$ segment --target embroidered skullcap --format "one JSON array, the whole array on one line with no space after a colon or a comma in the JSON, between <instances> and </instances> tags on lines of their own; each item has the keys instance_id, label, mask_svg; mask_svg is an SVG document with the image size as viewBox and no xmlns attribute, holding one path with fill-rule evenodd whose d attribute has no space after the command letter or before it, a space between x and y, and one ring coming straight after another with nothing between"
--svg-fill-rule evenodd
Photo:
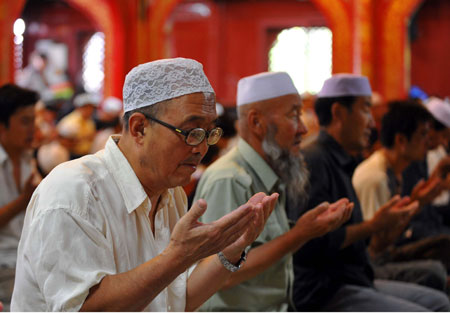
<instances>
[{"instance_id":1,"label":"embroidered skullcap","mask_svg":"<svg viewBox=\"0 0 450 313\"><path fill-rule=\"evenodd\" d=\"M97 95L89 93L83 93L81 94L80 94L75 97L73 102L76 107L81 107L89 104L94 106L97 107L100 101L100 97Z\"/></svg>"},{"instance_id":2,"label":"embroidered skullcap","mask_svg":"<svg viewBox=\"0 0 450 313\"><path fill-rule=\"evenodd\" d=\"M123 91L124 112L126 112L140 108L149 106L162 101L172 99L181 96L198 92L202 92L215 93L209 82L203 70L203 66L195 60L182 58L175 58L173 59L166 59L154 61L139 65L131 70L126 76Z\"/></svg>"},{"instance_id":3,"label":"embroidered skullcap","mask_svg":"<svg viewBox=\"0 0 450 313\"><path fill-rule=\"evenodd\" d=\"M288 74L284 72L265 72L239 79L237 93L237 106L245 105L246 104L291 94L299 94L292 81L292 80Z\"/></svg>"},{"instance_id":4,"label":"embroidered skullcap","mask_svg":"<svg viewBox=\"0 0 450 313\"><path fill-rule=\"evenodd\" d=\"M117 114L121 112L123 107L122 101L119 99L112 96L105 99L102 105L102 111L106 113Z\"/></svg>"},{"instance_id":5,"label":"embroidered skullcap","mask_svg":"<svg viewBox=\"0 0 450 313\"><path fill-rule=\"evenodd\" d=\"M329 97L356 96L371 96L372 94L371 87L367 77L359 75L353 74L335 74L324 82L324 84L321 90L318 94L318 98Z\"/></svg>"},{"instance_id":6,"label":"embroidered skullcap","mask_svg":"<svg viewBox=\"0 0 450 313\"><path fill-rule=\"evenodd\" d=\"M450 127L450 103L447 102L436 97L431 97L426 103L425 101L425 105L428 110L433 116L433 117L447 127Z\"/></svg>"}]
</instances>

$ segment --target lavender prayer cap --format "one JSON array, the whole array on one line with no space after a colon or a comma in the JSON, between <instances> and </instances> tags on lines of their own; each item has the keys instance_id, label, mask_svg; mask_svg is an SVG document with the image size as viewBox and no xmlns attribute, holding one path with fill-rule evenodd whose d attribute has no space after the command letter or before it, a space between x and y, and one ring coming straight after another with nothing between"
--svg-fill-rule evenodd
<instances>
[{"instance_id":1,"label":"lavender prayer cap","mask_svg":"<svg viewBox=\"0 0 450 313\"><path fill-rule=\"evenodd\" d=\"M290 94L299 94L288 74L284 72L265 72L262 73L242 78L238 83L237 94L237 106L239 106L255 102L278 97Z\"/></svg>"},{"instance_id":2,"label":"lavender prayer cap","mask_svg":"<svg viewBox=\"0 0 450 313\"><path fill-rule=\"evenodd\" d=\"M425 101L425 105L428 110L433 116L434 118L443 124L447 127L450 127L450 103L447 102L436 97L431 97L426 103Z\"/></svg>"},{"instance_id":3,"label":"lavender prayer cap","mask_svg":"<svg viewBox=\"0 0 450 313\"><path fill-rule=\"evenodd\" d=\"M370 84L367 77L359 75L353 74L335 74L330 78L325 81L323 86L321 90L318 94L318 98L329 97L356 96L371 96L372 94Z\"/></svg>"}]
</instances>

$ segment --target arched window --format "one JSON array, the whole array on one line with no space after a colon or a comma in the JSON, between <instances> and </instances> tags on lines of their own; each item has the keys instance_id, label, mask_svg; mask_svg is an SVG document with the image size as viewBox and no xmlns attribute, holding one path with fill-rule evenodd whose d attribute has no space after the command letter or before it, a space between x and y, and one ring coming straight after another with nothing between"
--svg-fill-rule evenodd
<instances>
[{"instance_id":1,"label":"arched window","mask_svg":"<svg viewBox=\"0 0 450 313\"><path fill-rule=\"evenodd\" d=\"M83 55L83 68L82 73L83 83L84 89L88 92L95 93L99 93L102 91L104 79L104 70L105 48L105 38L103 32L96 32L89 40L85 47Z\"/></svg>"},{"instance_id":2,"label":"arched window","mask_svg":"<svg viewBox=\"0 0 450 313\"><path fill-rule=\"evenodd\" d=\"M269 53L269 71L285 71L290 75L299 93L309 92L310 93L317 93L321 88L325 79L330 78L332 71L332 33L330 29L326 27L295 27L283 30L278 35Z\"/></svg>"}]
</instances>

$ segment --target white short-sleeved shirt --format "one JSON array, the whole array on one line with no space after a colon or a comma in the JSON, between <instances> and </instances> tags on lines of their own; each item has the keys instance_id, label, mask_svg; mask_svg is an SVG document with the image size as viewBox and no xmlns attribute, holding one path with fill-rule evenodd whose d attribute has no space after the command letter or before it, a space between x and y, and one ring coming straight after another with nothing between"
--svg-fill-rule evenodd
<instances>
[{"instance_id":1,"label":"white short-sleeved shirt","mask_svg":"<svg viewBox=\"0 0 450 313\"><path fill-rule=\"evenodd\" d=\"M360 202L364 220L370 220L375 214L378 209L388 201L393 195L389 187L389 178L387 172L389 165L386 158L381 150L377 150L368 158L361 163L355 170L352 178L352 182Z\"/></svg>"},{"instance_id":2,"label":"white short-sleeved shirt","mask_svg":"<svg viewBox=\"0 0 450 313\"><path fill-rule=\"evenodd\" d=\"M17 250L24 220L25 210L15 216L8 224L0 228L0 267L14 268L17 256ZM4 206L18 198L20 194L13 176L13 165L8 155L2 146L0 144L0 207ZM20 168L20 184L22 189L32 172L33 168L31 156L24 154L21 159Z\"/></svg>"},{"instance_id":3,"label":"white short-sleeved shirt","mask_svg":"<svg viewBox=\"0 0 450 313\"><path fill-rule=\"evenodd\" d=\"M432 173L435 168L436 168L440 161L448 155L443 145L439 145L436 149L428 151L427 154L426 158L428 167L428 174L430 177ZM449 204L450 200L450 191L446 190L444 190L440 195L433 200L432 204L436 206L444 206Z\"/></svg>"},{"instance_id":4,"label":"white short-sleeved shirt","mask_svg":"<svg viewBox=\"0 0 450 313\"><path fill-rule=\"evenodd\" d=\"M151 230L148 214L152 204L127 160L116 144L117 136L108 140L105 149L97 153L59 165L45 178L34 193L27 209L22 237L19 246L16 279L12 301L12 311L79 311L87 296L90 288L99 283L104 276L126 272L159 255L169 243L171 232L179 219L186 211L187 206L186 195L181 187L167 190L162 196L155 219L155 236ZM146 311L185 311L187 271L179 276L147 306Z\"/></svg>"}]
</instances>

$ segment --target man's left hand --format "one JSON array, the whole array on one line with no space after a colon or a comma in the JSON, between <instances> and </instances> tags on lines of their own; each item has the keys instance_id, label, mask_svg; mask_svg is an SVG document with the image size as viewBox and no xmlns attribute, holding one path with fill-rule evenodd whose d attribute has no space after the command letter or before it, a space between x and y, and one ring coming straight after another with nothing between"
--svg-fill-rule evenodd
<instances>
[{"instance_id":1,"label":"man's left hand","mask_svg":"<svg viewBox=\"0 0 450 313\"><path fill-rule=\"evenodd\" d=\"M268 196L264 193L260 192L251 197L248 201L247 204L253 205L253 209L255 210L256 216L247 226L247 229L244 234L240 237L232 244L223 250L224 255L231 261L239 259L241 255L243 250L252 243L259 235L262 231L269 217L276 205L279 195L278 193L274 193Z\"/></svg>"}]
</instances>

